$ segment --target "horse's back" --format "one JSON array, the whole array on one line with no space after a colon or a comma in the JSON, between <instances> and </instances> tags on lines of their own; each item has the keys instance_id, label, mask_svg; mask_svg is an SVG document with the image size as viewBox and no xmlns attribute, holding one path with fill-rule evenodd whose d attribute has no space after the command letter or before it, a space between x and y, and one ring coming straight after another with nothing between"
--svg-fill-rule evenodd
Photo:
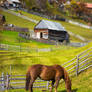
<instances>
[{"instance_id":1,"label":"horse's back","mask_svg":"<svg viewBox=\"0 0 92 92\"><path fill-rule=\"evenodd\" d=\"M35 77L35 78L39 77L44 80L50 80L55 79L56 76L62 76L63 74L63 68L59 65L54 65L50 66L38 64L34 65L32 65L29 69L31 76L31 77Z\"/></svg>"},{"instance_id":2,"label":"horse's back","mask_svg":"<svg viewBox=\"0 0 92 92\"><path fill-rule=\"evenodd\" d=\"M55 78L56 71L55 70L53 67L54 66L48 66L44 65L42 68L42 70L40 74L40 78L44 80L51 80Z\"/></svg>"}]
</instances>

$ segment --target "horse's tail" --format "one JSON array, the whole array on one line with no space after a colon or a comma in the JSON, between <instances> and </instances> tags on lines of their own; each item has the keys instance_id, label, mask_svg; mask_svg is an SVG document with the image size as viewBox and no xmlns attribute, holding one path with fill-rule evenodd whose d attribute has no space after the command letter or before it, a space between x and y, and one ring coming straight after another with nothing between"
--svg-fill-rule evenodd
<instances>
[{"instance_id":1,"label":"horse's tail","mask_svg":"<svg viewBox=\"0 0 92 92\"><path fill-rule=\"evenodd\" d=\"M26 74L26 83L25 87L26 85L25 89L28 90L29 89L29 85L31 77L29 70Z\"/></svg>"},{"instance_id":2,"label":"horse's tail","mask_svg":"<svg viewBox=\"0 0 92 92\"><path fill-rule=\"evenodd\" d=\"M65 83L67 88L71 90L71 80L70 80L68 72L63 68L64 70L64 77ZM69 92L71 92L70 90Z\"/></svg>"}]
</instances>

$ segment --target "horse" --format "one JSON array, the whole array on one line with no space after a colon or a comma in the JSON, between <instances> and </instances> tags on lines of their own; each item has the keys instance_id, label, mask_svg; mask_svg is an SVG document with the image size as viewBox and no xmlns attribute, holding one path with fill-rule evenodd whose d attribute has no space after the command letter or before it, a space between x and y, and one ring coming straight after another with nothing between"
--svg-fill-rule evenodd
<instances>
[{"instance_id":1,"label":"horse","mask_svg":"<svg viewBox=\"0 0 92 92\"><path fill-rule=\"evenodd\" d=\"M67 72L64 68L65 67L63 67L59 65L54 65L50 66L38 64L37 64L30 66L27 71L26 76L26 82L25 87L26 91L29 90L29 92L33 92L33 84L38 77L43 80L50 81L52 81L51 86L50 92L52 92L53 88L54 86L55 88L55 92L57 92L57 88L59 84L59 82L61 79L62 77L64 79L67 91L68 92L72 92L71 89L71 81Z\"/></svg>"}]
</instances>

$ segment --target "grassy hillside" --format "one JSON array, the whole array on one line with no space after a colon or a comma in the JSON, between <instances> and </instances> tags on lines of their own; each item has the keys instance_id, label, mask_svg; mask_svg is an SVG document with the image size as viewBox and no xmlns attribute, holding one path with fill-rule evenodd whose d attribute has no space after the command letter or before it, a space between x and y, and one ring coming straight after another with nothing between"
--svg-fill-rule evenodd
<instances>
[{"instance_id":1,"label":"grassy hillside","mask_svg":"<svg viewBox=\"0 0 92 92\"><path fill-rule=\"evenodd\" d=\"M86 39L88 40L92 40L92 30L90 29L83 28L69 23L60 21L56 21L56 22L60 22L65 28L67 31L70 31L74 33L82 36ZM19 26L25 27L25 26L32 29L33 31L33 29L36 24L34 23L29 22L31 23L28 22L27 25L25 21L24 23L24 19L19 18L21 17L17 17L17 18L18 18L21 19L21 24L19 20L19 22L18 24L16 20L12 20L12 23ZM22 14L26 16L35 20L39 21L43 19L47 19L45 18L44 18L34 15L27 13L22 11ZM2 13L5 15L6 15L7 22L9 22L10 24L11 20L12 15L5 12ZM77 38L70 36L71 41L76 41L79 42L77 41L81 42L81 40ZM16 16L13 16L13 19L15 17L16 19L16 17ZM16 13L18 13L17 11ZM53 20L52 19L52 21L53 21Z\"/></svg>"},{"instance_id":2,"label":"grassy hillside","mask_svg":"<svg viewBox=\"0 0 92 92\"><path fill-rule=\"evenodd\" d=\"M6 18L6 22L10 24L13 24L20 27L26 27L30 29L33 29L35 25L35 23L29 21L24 19L11 14L10 14L6 12L2 12L3 16L4 14Z\"/></svg>"},{"instance_id":3,"label":"grassy hillside","mask_svg":"<svg viewBox=\"0 0 92 92\"><path fill-rule=\"evenodd\" d=\"M79 73L78 77L76 77L72 78L72 92L92 92L92 67L86 70L80 74ZM58 88L58 92L66 92L65 83L61 83L63 84L60 84ZM25 92L25 90L23 89L18 89L14 90L10 90L7 92ZM34 89L35 92L43 92L39 89L38 91L38 89ZM45 91L48 92L50 91ZM28 92L28 91L27 90L27 92Z\"/></svg>"},{"instance_id":4,"label":"grassy hillside","mask_svg":"<svg viewBox=\"0 0 92 92\"><path fill-rule=\"evenodd\" d=\"M65 28L68 32L68 30L76 34L78 34L82 36L86 39L88 40L92 40L92 30L90 29L83 28L69 23L60 21L56 21L56 22L60 22ZM43 19L47 20L45 19L47 18L44 18L34 15L21 11L23 15L27 16L28 17L36 20L39 21ZM69 38L73 41L82 41L77 38L71 36L71 38ZM53 21L53 20L52 19L52 21Z\"/></svg>"},{"instance_id":5,"label":"grassy hillside","mask_svg":"<svg viewBox=\"0 0 92 92\"><path fill-rule=\"evenodd\" d=\"M73 92L92 92L92 84L91 86L92 82L92 67L88 69L78 75L78 77L76 77L72 78L72 86ZM59 92L65 92L65 89L64 85L66 84L63 84L58 87L61 88L61 86L63 86L62 90L64 90ZM62 89L60 89L60 90L61 90Z\"/></svg>"},{"instance_id":6,"label":"grassy hillside","mask_svg":"<svg viewBox=\"0 0 92 92\"><path fill-rule=\"evenodd\" d=\"M78 54L88 48L92 46L92 43L90 43L90 44L84 47L79 48L69 47L65 47L65 46L57 50L56 50L49 52L42 52L36 53L38 52L34 53L25 53L21 52L21 53L16 52L0 51L0 72L10 72L9 69L10 65L12 65L12 73L17 73L22 72L20 73L25 74L26 70L26 69L29 65L38 64L45 64L47 65L60 64L60 65L64 63L65 62L69 61L70 60Z\"/></svg>"},{"instance_id":7,"label":"grassy hillside","mask_svg":"<svg viewBox=\"0 0 92 92\"><path fill-rule=\"evenodd\" d=\"M8 44L15 45L21 45L23 47L38 48L46 48L54 46L52 45L47 44L34 41L30 40L27 40L18 36L18 32L4 31L2 31L0 32L2 40L1 38L0 43Z\"/></svg>"},{"instance_id":8,"label":"grassy hillside","mask_svg":"<svg viewBox=\"0 0 92 92\"><path fill-rule=\"evenodd\" d=\"M92 0L80 0L82 1L88 3L92 3ZM78 1L79 1L79 0L75 0Z\"/></svg>"}]
</instances>

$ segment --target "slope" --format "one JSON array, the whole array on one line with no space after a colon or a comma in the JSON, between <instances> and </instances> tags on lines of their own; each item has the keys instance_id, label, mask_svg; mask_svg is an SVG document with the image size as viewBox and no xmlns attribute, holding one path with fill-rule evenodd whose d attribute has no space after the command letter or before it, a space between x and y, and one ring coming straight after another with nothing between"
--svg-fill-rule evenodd
<instances>
[{"instance_id":1,"label":"slope","mask_svg":"<svg viewBox=\"0 0 92 92\"><path fill-rule=\"evenodd\" d=\"M72 78L72 86L73 92L92 92L92 67L88 69L79 74L78 77L76 77ZM60 85L59 88L60 88L61 85L63 86L63 90L62 88L63 91L58 91L61 92L66 92L65 89L64 85L66 84L62 84Z\"/></svg>"}]
</instances>

